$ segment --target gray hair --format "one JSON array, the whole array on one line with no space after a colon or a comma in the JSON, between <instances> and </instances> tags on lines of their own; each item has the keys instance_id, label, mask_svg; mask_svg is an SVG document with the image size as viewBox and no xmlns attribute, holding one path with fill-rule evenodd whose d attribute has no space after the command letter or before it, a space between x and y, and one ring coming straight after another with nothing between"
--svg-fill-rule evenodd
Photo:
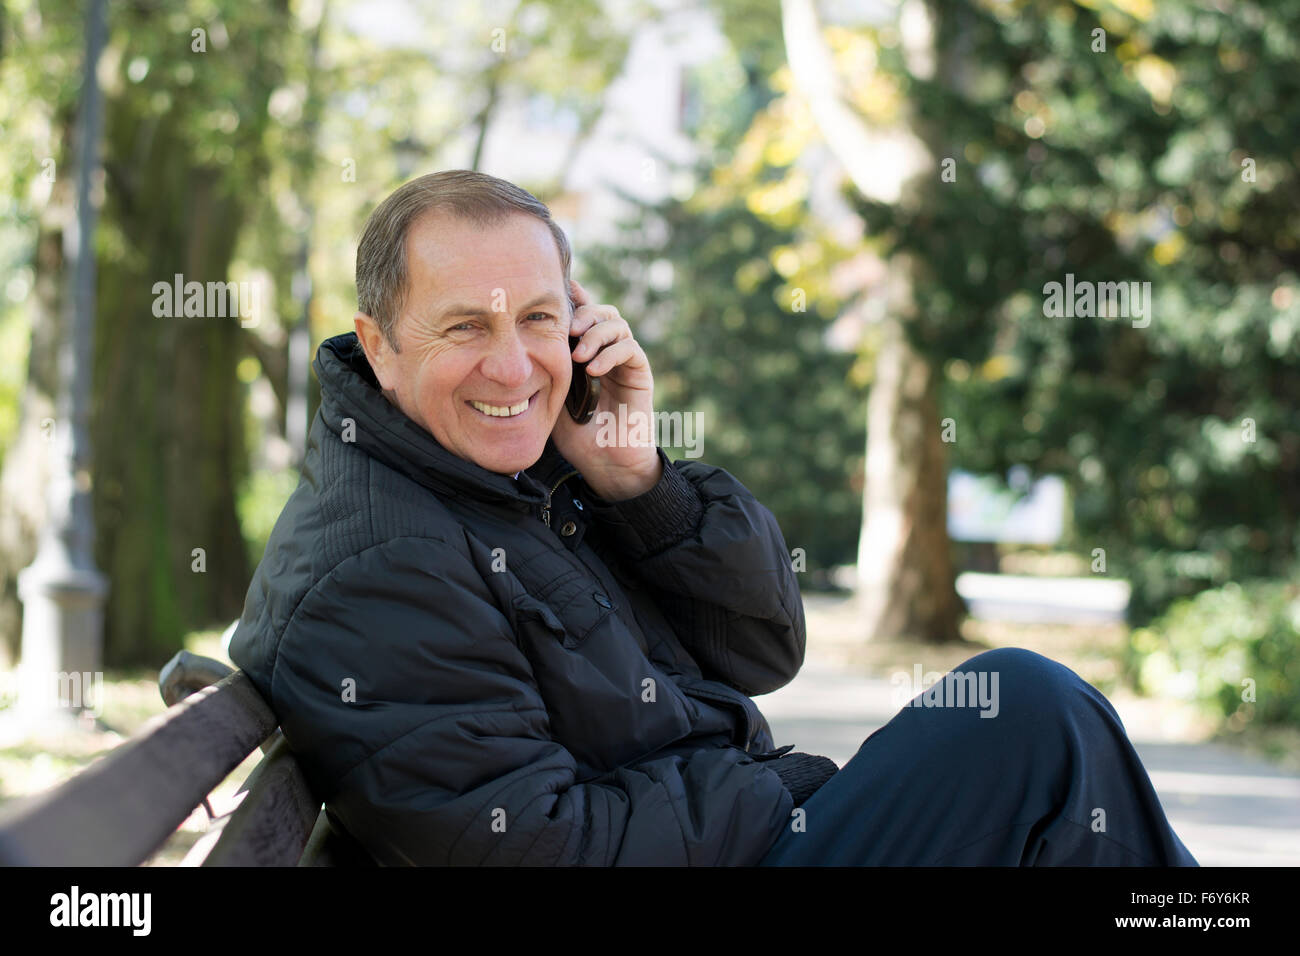
<instances>
[{"instance_id":1,"label":"gray hair","mask_svg":"<svg viewBox=\"0 0 1300 956\"><path fill-rule=\"evenodd\" d=\"M356 282L359 310L375 319L393 351L399 351L395 329L408 292L407 235L412 224L430 210L440 210L477 225L494 225L515 212L530 215L547 224L557 244L565 281L564 295L568 300L572 250L563 231L553 219L547 206L526 190L504 180L480 172L458 169L423 175L400 186L372 211L364 228L356 257Z\"/></svg>"}]
</instances>

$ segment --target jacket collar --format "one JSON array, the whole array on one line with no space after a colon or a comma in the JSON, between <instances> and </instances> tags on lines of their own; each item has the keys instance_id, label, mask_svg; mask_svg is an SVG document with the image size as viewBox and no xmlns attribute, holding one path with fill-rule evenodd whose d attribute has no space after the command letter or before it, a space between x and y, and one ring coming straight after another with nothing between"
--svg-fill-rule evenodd
<instances>
[{"instance_id":1,"label":"jacket collar","mask_svg":"<svg viewBox=\"0 0 1300 956\"><path fill-rule=\"evenodd\" d=\"M489 471L447 450L425 429L412 420L385 398L354 331L324 340L312 365L321 384L320 415L326 427L343 439L346 419L353 420L347 437L370 455L422 485L445 495L508 502L526 510L543 504L555 483L574 469L560 454L550 437L538 461L523 471L519 479Z\"/></svg>"}]
</instances>

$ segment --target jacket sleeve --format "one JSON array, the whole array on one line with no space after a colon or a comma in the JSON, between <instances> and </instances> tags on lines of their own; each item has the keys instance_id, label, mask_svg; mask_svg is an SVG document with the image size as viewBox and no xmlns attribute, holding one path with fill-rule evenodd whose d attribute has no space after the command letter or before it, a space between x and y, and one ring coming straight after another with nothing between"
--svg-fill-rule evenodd
<instances>
[{"instance_id":1,"label":"jacket sleeve","mask_svg":"<svg viewBox=\"0 0 1300 956\"><path fill-rule=\"evenodd\" d=\"M299 604L281 640L271 680L272 704L288 742L335 818L384 865L752 865L762 858L789 817L793 803L777 775L734 748L708 748L637 764L579 783L575 759L550 733L548 711L514 630L467 553L433 538L402 538L367 550L336 567Z\"/></svg>"},{"instance_id":2,"label":"jacket sleeve","mask_svg":"<svg viewBox=\"0 0 1300 956\"><path fill-rule=\"evenodd\" d=\"M692 460L671 462L660 447L664 470L660 483L642 495L625 501L607 502L593 495L592 513L610 537L623 567L654 592L680 640L700 665L702 672L751 696L769 693L790 682L803 664L806 642L804 607L790 557L776 518L734 476L720 468Z\"/></svg>"}]
</instances>

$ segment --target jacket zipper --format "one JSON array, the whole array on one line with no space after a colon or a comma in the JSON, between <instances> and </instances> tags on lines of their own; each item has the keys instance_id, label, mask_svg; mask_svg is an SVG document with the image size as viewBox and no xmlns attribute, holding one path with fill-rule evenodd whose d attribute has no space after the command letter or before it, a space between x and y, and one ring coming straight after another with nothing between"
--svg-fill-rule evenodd
<instances>
[{"instance_id":1,"label":"jacket zipper","mask_svg":"<svg viewBox=\"0 0 1300 956\"><path fill-rule=\"evenodd\" d=\"M547 493L546 499L541 512L541 516L547 528L550 528L550 508L552 496L562 483L580 472L575 469L562 476L551 488Z\"/></svg>"}]
</instances>

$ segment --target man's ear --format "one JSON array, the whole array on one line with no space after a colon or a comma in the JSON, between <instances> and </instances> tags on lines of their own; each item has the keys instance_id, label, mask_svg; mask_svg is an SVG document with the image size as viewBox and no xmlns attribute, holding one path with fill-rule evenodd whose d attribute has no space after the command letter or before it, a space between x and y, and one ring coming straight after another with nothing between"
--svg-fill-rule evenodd
<instances>
[{"instance_id":1,"label":"man's ear","mask_svg":"<svg viewBox=\"0 0 1300 956\"><path fill-rule=\"evenodd\" d=\"M392 352L387 340L377 322L369 315L359 311L354 316L354 324L357 336L368 361L382 389L386 392L392 390L395 378L390 359Z\"/></svg>"}]
</instances>

